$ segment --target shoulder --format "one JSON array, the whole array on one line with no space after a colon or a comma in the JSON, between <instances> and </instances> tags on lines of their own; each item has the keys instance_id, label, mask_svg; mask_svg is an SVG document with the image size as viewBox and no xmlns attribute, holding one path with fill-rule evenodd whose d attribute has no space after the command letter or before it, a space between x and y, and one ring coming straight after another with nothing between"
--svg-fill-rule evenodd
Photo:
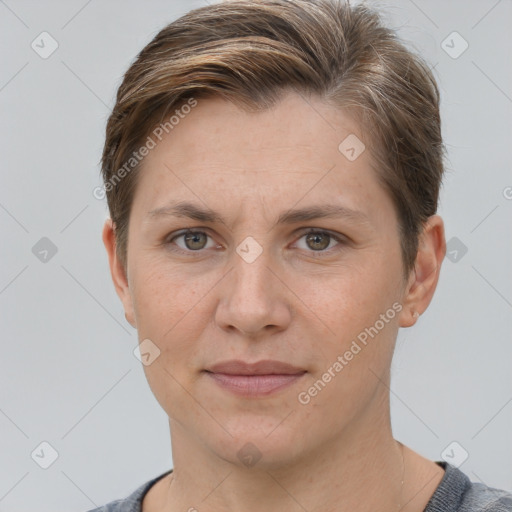
<instances>
[{"instance_id":1,"label":"shoulder","mask_svg":"<svg viewBox=\"0 0 512 512\"><path fill-rule=\"evenodd\" d=\"M428 504L424 512L512 512L512 493L501 489L494 488L478 482L472 482L467 475L457 468L445 462L436 462L445 469L445 475Z\"/></svg>"},{"instance_id":2,"label":"shoulder","mask_svg":"<svg viewBox=\"0 0 512 512\"><path fill-rule=\"evenodd\" d=\"M86 511L89 512L141 512L141 507L137 503L127 498L125 499L119 499L108 503L100 507Z\"/></svg>"},{"instance_id":3,"label":"shoulder","mask_svg":"<svg viewBox=\"0 0 512 512\"><path fill-rule=\"evenodd\" d=\"M142 512L142 503L143 499L153 485L158 481L167 475L172 472L172 469L146 482L133 491L130 495L125 498L112 501L100 507L86 511L89 512Z\"/></svg>"},{"instance_id":4,"label":"shoulder","mask_svg":"<svg viewBox=\"0 0 512 512\"><path fill-rule=\"evenodd\" d=\"M465 494L461 503L460 512L475 512L479 511L492 512L508 512L512 511L512 493L499 489L487 486L482 483L471 482Z\"/></svg>"}]
</instances>

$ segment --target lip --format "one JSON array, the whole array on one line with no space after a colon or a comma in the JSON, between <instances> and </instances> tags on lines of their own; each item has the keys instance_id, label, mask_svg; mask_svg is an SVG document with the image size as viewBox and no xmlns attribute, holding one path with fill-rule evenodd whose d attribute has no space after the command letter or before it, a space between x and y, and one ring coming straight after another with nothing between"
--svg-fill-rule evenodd
<instances>
[{"instance_id":1,"label":"lip","mask_svg":"<svg viewBox=\"0 0 512 512\"><path fill-rule=\"evenodd\" d=\"M267 396L292 384L303 376L307 372L305 370L280 361L266 360L253 363L249 363L239 360L231 360L218 363L205 370L207 376L211 378L221 387L237 395L248 397Z\"/></svg>"},{"instance_id":2,"label":"lip","mask_svg":"<svg viewBox=\"0 0 512 512\"><path fill-rule=\"evenodd\" d=\"M274 360L264 360L253 363L247 363L241 360L229 360L218 363L207 368L206 371L231 375L295 375L306 372L306 370L290 365L290 364Z\"/></svg>"}]
</instances>

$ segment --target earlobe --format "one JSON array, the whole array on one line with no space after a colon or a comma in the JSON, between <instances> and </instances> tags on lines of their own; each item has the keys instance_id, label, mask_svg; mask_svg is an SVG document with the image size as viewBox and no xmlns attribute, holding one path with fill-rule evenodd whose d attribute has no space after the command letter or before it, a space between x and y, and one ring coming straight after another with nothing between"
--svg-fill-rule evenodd
<instances>
[{"instance_id":1,"label":"earlobe","mask_svg":"<svg viewBox=\"0 0 512 512\"><path fill-rule=\"evenodd\" d=\"M438 283L441 265L446 253L446 245L443 220L439 215L433 215L428 219L420 236L417 255L414 268L404 293L403 308L399 318L399 327L408 327L414 325L419 317L427 308L431 301Z\"/></svg>"},{"instance_id":2,"label":"earlobe","mask_svg":"<svg viewBox=\"0 0 512 512\"><path fill-rule=\"evenodd\" d=\"M136 329L137 328L133 313L130 317L125 310L125 318L127 321L132 327Z\"/></svg>"},{"instance_id":3,"label":"earlobe","mask_svg":"<svg viewBox=\"0 0 512 512\"><path fill-rule=\"evenodd\" d=\"M126 273L118 257L116 249L115 230L112 219L108 218L105 222L102 234L102 239L106 249L108 257L111 275L116 292L121 300L125 311L125 319L136 329L132 300Z\"/></svg>"}]
</instances>

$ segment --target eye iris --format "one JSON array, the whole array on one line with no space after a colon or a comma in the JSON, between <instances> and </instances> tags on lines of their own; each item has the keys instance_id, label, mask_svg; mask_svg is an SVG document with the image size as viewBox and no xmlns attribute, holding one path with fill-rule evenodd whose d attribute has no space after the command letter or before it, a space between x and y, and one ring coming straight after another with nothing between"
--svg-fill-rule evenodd
<instances>
[{"instance_id":1,"label":"eye iris","mask_svg":"<svg viewBox=\"0 0 512 512\"><path fill-rule=\"evenodd\" d=\"M312 242L315 246L311 248L320 249L324 249L329 246L330 239L330 235L326 233L311 233L306 236L307 243ZM324 239L324 243L318 241L323 238Z\"/></svg>"},{"instance_id":2,"label":"eye iris","mask_svg":"<svg viewBox=\"0 0 512 512\"><path fill-rule=\"evenodd\" d=\"M184 235L185 245L186 243L187 248L192 249L202 249L206 243L206 234L202 233L189 232ZM198 246L194 246L194 244L198 243L198 238L199 240L202 236L204 244L199 243L199 248ZM192 243L192 247L188 244L191 242Z\"/></svg>"}]
</instances>

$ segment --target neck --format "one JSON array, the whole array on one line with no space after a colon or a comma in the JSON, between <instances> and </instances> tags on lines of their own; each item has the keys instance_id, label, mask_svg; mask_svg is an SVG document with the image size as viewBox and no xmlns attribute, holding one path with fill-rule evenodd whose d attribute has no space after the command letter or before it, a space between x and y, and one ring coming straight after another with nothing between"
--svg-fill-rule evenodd
<instances>
[{"instance_id":1,"label":"neck","mask_svg":"<svg viewBox=\"0 0 512 512\"><path fill-rule=\"evenodd\" d=\"M315 446L313 453L302 451L300 457L261 467L257 464L249 468L220 457L193 438L180 424L170 421L174 467L170 482L161 497L160 510L197 510L203 512L262 511L286 510L292 512L317 511L354 512L373 509L392 512L405 512L402 481L404 476L404 453L401 445L393 439L390 423L389 402L373 414L368 414L354 421L341 432L336 433L321 446ZM405 483L407 483L407 461L405 459Z\"/></svg>"}]
</instances>

